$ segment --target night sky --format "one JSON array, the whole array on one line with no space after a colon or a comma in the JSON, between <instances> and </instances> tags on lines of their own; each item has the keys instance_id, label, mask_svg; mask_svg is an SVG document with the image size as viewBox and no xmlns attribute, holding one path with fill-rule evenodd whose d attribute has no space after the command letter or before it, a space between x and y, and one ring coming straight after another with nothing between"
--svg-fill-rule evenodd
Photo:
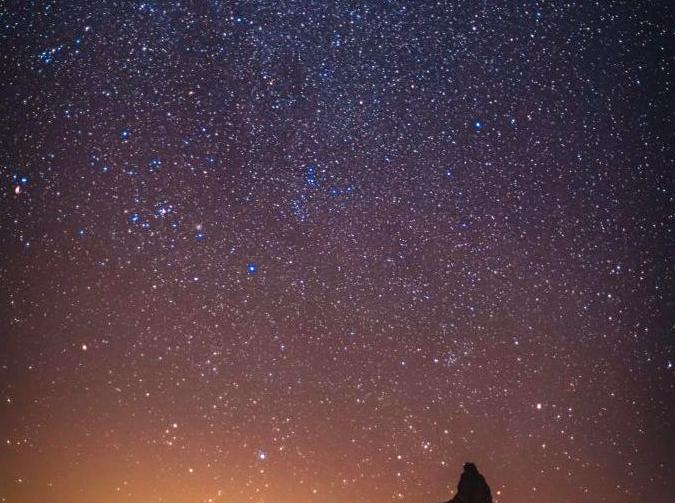
<instances>
[{"instance_id":1,"label":"night sky","mask_svg":"<svg viewBox=\"0 0 675 503\"><path fill-rule=\"evenodd\" d=\"M674 165L675 124L673 107L674 15L671 2L308 1L300 0L142 2L93 0L40 2L13 0L0 6L0 501L15 503L435 503L451 497L465 461L475 461L499 503L675 502Z\"/></svg>"}]
</instances>

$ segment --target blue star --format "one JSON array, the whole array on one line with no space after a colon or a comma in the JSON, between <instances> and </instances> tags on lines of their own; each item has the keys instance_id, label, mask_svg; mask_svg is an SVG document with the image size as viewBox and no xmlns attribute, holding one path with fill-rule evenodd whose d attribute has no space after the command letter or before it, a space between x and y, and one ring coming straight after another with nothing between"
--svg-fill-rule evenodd
<instances>
[{"instance_id":1,"label":"blue star","mask_svg":"<svg viewBox=\"0 0 675 503\"><path fill-rule=\"evenodd\" d=\"M49 64L54 60L53 56L56 51L55 49L49 49L51 50L46 50L42 52L39 56L39 59L45 64Z\"/></svg>"},{"instance_id":2,"label":"blue star","mask_svg":"<svg viewBox=\"0 0 675 503\"><path fill-rule=\"evenodd\" d=\"M30 183L30 179L28 176L24 175L14 174L12 176L13 181L22 186L26 186Z\"/></svg>"},{"instance_id":3,"label":"blue star","mask_svg":"<svg viewBox=\"0 0 675 503\"><path fill-rule=\"evenodd\" d=\"M202 232L200 231L195 234L195 239L200 242L204 240L205 238L205 234Z\"/></svg>"},{"instance_id":4,"label":"blue star","mask_svg":"<svg viewBox=\"0 0 675 503\"><path fill-rule=\"evenodd\" d=\"M307 186L314 187L318 186L318 182L316 174L316 169L312 164L306 166L305 173L305 179Z\"/></svg>"},{"instance_id":5,"label":"blue star","mask_svg":"<svg viewBox=\"0 0 675 503\"><path fill-rule=\"evenodd\" d=\"M167 216L168 214L173 212L173 206L167 203L158 203L155 208L154 212L155 216L159 218Z\"/></svg>"},{"instance_id":6,"label":"blue star","mask_svg":"<svg viewBox=\"0 0 675 503\"><path fill-rule=\"evenodd\" d=\"M483 129L484 125L480 120L476 120L474 124L474 129L478 132Z\"/></svg>"},{"instance_id":7,"label":"blue star","mask_svg":"<svg viewBox=\"0 0 675 503\"><path fill-rule=\"evenodd\" d=\"M125 142L129 140L131 132L127 129L123 129L120 133L120 139Z\"/></svg>"},{"instance_id":8,"label":"blue star","mask_svg":"<svg viewBox=\"0 0 675 503\"><path fill-rule=\"evenodd\" d=\"M140 222L140 215L137 213L132 213L130 217L129 218L129 222L133 224L136 224Z\"/></svg>"},{"instance_id":9,"label":"blue star","mask_svg":"<svg viewBox=\"0 0 675 503\"><path fill-rule=\"evenodd\" d=\"M250 261L247 265L247 271L249 275L253 275L257 273L257 266L255 263L251 262Z\"/></svg>"}]
</instances>

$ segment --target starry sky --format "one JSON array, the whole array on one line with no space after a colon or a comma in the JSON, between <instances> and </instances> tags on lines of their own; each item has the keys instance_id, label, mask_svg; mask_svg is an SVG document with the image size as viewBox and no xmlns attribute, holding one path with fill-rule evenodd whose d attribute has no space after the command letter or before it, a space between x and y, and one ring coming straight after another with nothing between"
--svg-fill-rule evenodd
<instances>
[{"instance_id":1,"label":"starry sky","mask_svg":"<svg viewBox=\"0 0 675 503\"><path fill-rule=\"evenodd\" d=\"M499 502L675 502L675 353L673 119L674 16L671 2L567 1L180 1L6 1L0 14L0 502L71 503L434 503L450 497L466 460L476 462Z\"/></svg>"}]
</instances>

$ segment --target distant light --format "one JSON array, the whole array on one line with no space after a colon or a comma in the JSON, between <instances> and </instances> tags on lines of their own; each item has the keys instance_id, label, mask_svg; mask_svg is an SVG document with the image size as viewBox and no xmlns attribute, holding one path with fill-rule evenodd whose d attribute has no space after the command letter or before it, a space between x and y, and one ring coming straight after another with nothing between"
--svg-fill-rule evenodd
<instances>
[{"instance_id":1,"label":"distant light","mask_svg":"<svg viewBox=\"0 0 675 503\"><path fill-rule=\"evenodd\" d=\"M256 264L251 262L247 264L247 270L248 274L252 275L257 273L257 266Z\"/></svg>"},{"instance_id":2,"label":"distant light","mask_svg":"<svg viewBox=\"0 0 675 503\"><path fill-rule=\"evenodd\" d=\"M86 351L88 350L88 346L86 344L82 344L81 349L83 350L81 351Z\"/></svg>"},{"instance_id":3,"label":"distant light","mask_svg":"<svg viewBox=\"0 0 675 503\"><path fill-rule=\"evenodd\" d=\"M542 410L542 405L541 403L537 403L536 405L536 409L538 410Z\"/></svg>"}]
</instances>

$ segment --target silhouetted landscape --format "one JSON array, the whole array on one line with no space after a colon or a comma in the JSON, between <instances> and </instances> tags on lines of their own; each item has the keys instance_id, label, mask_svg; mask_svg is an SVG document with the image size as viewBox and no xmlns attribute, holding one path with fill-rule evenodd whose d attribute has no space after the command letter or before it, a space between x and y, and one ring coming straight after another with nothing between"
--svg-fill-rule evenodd
<instances>
[{"instance_id":1,"label":"silhouetted landscape","mask_svg":"<svg viewBox=\"0 0 675 503\"><path fill-rule=\"evenodd\" d=\"M455 496L446 503L492 503L492 496L490 488L486 481L485 477L480 473L474 463L468 462L464 464L464 470L460 478Z\"/></svg>"}]
</instances>

